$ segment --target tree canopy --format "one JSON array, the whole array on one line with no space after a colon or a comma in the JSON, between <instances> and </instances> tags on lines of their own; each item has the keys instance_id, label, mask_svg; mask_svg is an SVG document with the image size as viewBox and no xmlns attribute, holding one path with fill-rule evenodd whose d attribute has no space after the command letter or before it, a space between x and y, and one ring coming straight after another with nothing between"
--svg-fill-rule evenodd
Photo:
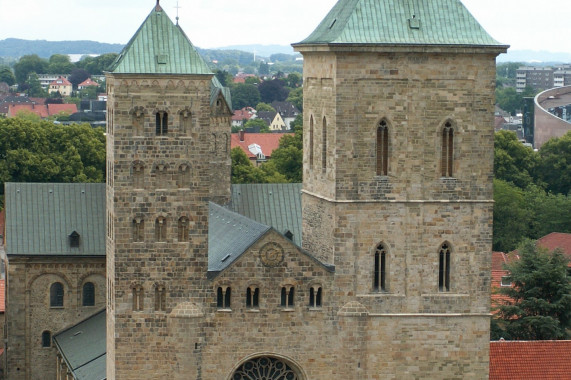
<instances>
[{"instance_id":1,"label":"tree canopy","mask_svg":"<svg viewBox=\"0 0 571 380\"><path fill-rule=\"evenodd\" d=\"M285 81L278 79L266 81L258 85L258 89L260 93L262 102L270 104L274 101L284 101L287 97L289 93L289 89L285 85Z\"/></svg>"},{"instance_id":2,"label":"tree canopy","mask_svg":"<svg viewBox=\"0 0 571 380\"><path fill-rule=\"evenodd\" d=\"M0 82L3 82L10 86L14 85L16 82L15 76L14 75L9 67L5 65L0 65Z\"/></svg>"},{"instance_id":3,"label":"tree canopy","mask_svg":"<svg viewBox=\"0 0 571 380\"><path fill-rule=\"evenodd\" d=\"M103 128L93 128L87 124L79 125L75 124L67 126L57 125L47 121L37 122L16 118L0 119L0 190L3 195L5 182L103 182L105 178L105 140Z\"/></svg>"},{"instance_id":4,"label":"tree canopy","mask_svg":"<svg viewBox=\"0 0 571 380\"><path fill-rule=\"evenodd\" d=\"M512 261L506 267L510 274L510 279L513 286L500 288L499 293L509 297L512 301L506 301L498 307L498 325L493 333L512 340L541 340L564 339L569 337L567 329L571 328L571 279L567 274L568 259L559 251L548 252L539 247L532 241L527 241L517 250L521 259Z\"/></svg>"},{"instance_id":5,"label":"tree canopy","mask_svg":"<svg viewBox=\"0 0 571 380\"><path fill-rule=\"evenodd\" d=\"M35 55L26 55L20 58L20 59L14 66L14 71L16 80L18 84L25 83L28 79L30 73L34 72L38 74L46 73L49 65L47 61L34 54Z\"/></svg>"},{"instance_id":6,"label":"tree canopy","mask_svg":"<svg viewBox=\"0 0 571 380\"><path fill-rule=\"evenodd\" d=\"M237 84L231 87L231 96L234 109L241 109L245 107L254 107L260 100L260 94L256 86L252 84Z\"/></svg>"}]
</instances>

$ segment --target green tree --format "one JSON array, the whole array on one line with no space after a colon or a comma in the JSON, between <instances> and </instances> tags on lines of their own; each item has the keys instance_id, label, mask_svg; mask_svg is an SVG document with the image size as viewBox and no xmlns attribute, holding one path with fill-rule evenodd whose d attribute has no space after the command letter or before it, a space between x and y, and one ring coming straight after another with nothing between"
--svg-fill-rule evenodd
<instances>
[{"instance_id":1,"label":"green tree","mask_svg":"<svg viewBox=\"0 0 571 380\"><path fill-rule=\"evenodd\" d=\"M276 112L276 110L269 104L261 102L258 102L255 107L256 111L261 112L265 111L268 112Z\"/></svg>"},{"instance_id":2,"label":"green tree","mask_svg":"<svg viewBox=\"0 0 571 380\"><path fill-rule=\"evenodd\" d=\"M11 69L7 66L4 65L0 66L0 82L4 82L10 86L15 85L16 81L15 77Z\"/></svg>"},{"instance_id":3,"label":"green tree","mask_svg":"<svg viewBox=\"0 0 571 380\"><path fill-rule=\"evenodd\" d=\"M285 87L285 81L278 79L273 80L265 81L258 86L258 89L260 92L262 102L270 104L274 101L282 101L286 99L289 93L289 89Z\"/></svg>"},{"instance_id":4,"label":"green tree","mask_svg":"<svg viewBox=\"0 0 571 380\"><path fill-rule=\"evenodd\" d=\"M84 81L90 77L90 73L83 69L73 69L68 79L72 84L75 90L76 88L77 90L77 86Z\"/></svg>"},{"instance_id":5,"label":"green tree","mask_svg":"<svg viewBox=\"0 0 571 380\"><path fill-rule=\"evenodd\" d=\"M495 178L510 182L523 189L535 182L533 174L536 170L539 159L538 155L532 148L524 146L517 138L515 132L511 131L500 131L495 134L494 147L494 172Z\"/></svg>"},{"instance_id":6,"label":"green tree","mask_svg":"<svg viewBox=\"0 0 571 380\"><path fill-rule=\"evenodd\" d=\"M68 55L58 54L53 54L49 59L49 64L47 69L49 74L69 74L75 67L71 62Z\"/></svg>"},{"instance_id":7,"label":"green tree","mask_svg":"<svg viewBox=\"0 0 571 380\"><path fill-rule=\"evenodd\" d=\"M3 194L4 182L103 182L105 177L105 137L103 128L93 128L86 124L82 125L73 124L68 126L58 125L45 121L37 122L15 118L0 120L0 190Z\"/></svg>"},{"instance_id":8,"label":"green tree","mask_svg":"<svg viewBox=\"0 0 571 380\"><path fill-rule=\"evenodd\" d=\"M288 182L298 183L303 181L303 127L299 120L304 120L301 114L296 119L292 124L294 128L294 135L285 135L280 139L280 143L278 148L272 152L271 161L276 168L278 172L285 176Z\"/></svg>"},{"instance_id":9,"label":"green tree","mask_svg":"<svg viewBox=\"0 0 571 380\"><path fill-rule=\"evenodd\" d=\"M269 75L269 64L265 63L266 62L261 61L258 68L258 72L260 76Z\"/></svg>"},{"instance_id":10,"label":"green tree","mask_svg":"<svg viewBox=\"0 0 571 380\"><path fill-rule=\"evenodd\" d=\"M114 53L107 53L96 57L84 56L80 61L76 63L77 68L83 69L87 71L92 75L102 75L104 71L106 71L113 62L117 58L118 54Z\"/></svg>"},{"instance_id":11,"label":"green tree","mask_svg":"<svg viewBox=\"0 0 571 380\"><path fill-rule=\"evenodd\" d=\"M301 86L302 82L302 76L298 73L289 73L286 79L286 85L292 89Z\"/></svg>"},{"instance_id":12,"label":"green tree","mask_svg":"<svg viewBox=\"0 0 571 380\"><path fill-rule=\"evenodd\" d=\"M231 74L224 70L216 70L215 73L216 78L217 78L224 87L230 87L233 83L233 78Z\"/></svg>"},{"instance_id":13,"label":"green tree","mask_svg":"<svg viewBox=\"0 0 571 380\"><path fill-rule=\"evenodd\" d=\"M569 337L567 329L571 328L571 278L567 274L568 259L559 251L548 252L540 248L532 241L527 241L519 247L518 253L521 259L512 261L506 268L509 272L513 287L505 287L498 290L502 294L510 297L513 301L498 307L498 316L501 321L500 326L505 333L504 338L515 340L541 340L564 339Z\"/></svg>"},{"instance_id":14,"label":"green tree","mask_svg":"<svg viewBox=\"0 0 571 380\"><path fill-rule=\"evenodd\" d=\"M553 192L568 195L571 190L571 132L567 132L563 137L551 139L544 144L539 150L540 160L538 173L540 178L547 184L547 190Z\"/></svg>"},{"instance_id":15,"label":"green tree","mask_svg":"<svg viewBox=\"0 0 571 380\"><path fill-rule=\"evenodd\" d=\"M290 91L286 100L287 101L293 104L302 112L303 112L303 89L304 88L300 87L294 89Z\"/></svg>"},{"instance_id":16,"label":"green tree","mask_svg":"<svg viewBox=\"0 0 571 380\"><path fill-rule=\"evenodd\" d=\"M533 185L528 187L524 193L524 197L528 210L529 230L528 237L534 239L542 237L552 232L571 232L571 197L561 194L548 193L538 186Z\"/></svg>"},{"instance_id":17,"label":"green tree","mask_svg":"<svg viewBox=\"0 0 571 380\"><path fill-rule=\"evenodd\" d=\"M28 90L27 89L28 96L33 97L46 97L47 95L47 91L43 89L39 80L38 76L35 72L33 72L29 74L29 79L27 80Z\"/></svg>"},{"instance_id":18,"label":"green tree","mask_svg":"<svg viewBox=\"0 0 571 380\"><path fill-rule=\"evenodd\" d=\"M246 129L252 128L256 129L258 128L260 129L260 133L266 133L270 132L268 124L263 120L261 119L250 119L245 123L244 128L248 128Z\"/></svg>"},{"instance_id":19,"label":"green tree","mask_svg":"<svg viewBox=\"0 0 571 380\"><path fill-rule=\"evenodd\" d=\"M259 78L255 76L250 76L252 77L246 77L245 80L245 84L249 84L256 85L260 83L260 78Z\"/></svg>"},{"instance_id":20,"label":"green tree","mask_svg":"<svg viewBox=\"0 0 571 380\"><path fill-rule=\"evenodd\" d=\"M521 242L523 238L527 237L529 232L529 224L530 218L529 211L526 204L523 190L505 181L494 179L494 196L493 225L493 250L507 252L513 250Z\"/></svg>"},{"instance_id":21,"label":"green tree","mask_svg":"<svg viewBox=\"0 0 571 380\"><path fill-rule=\"evenodd\" d=\"M21 84L25 83L28 79L30 73L34 72L38 74L43 74L47 72L48 65L49 65L47 61L34 54L35 55L28 55L21 57L19 61L14 65L14 72L17 83Z\"/></svg>"},{"instance_id":22,"label":"green tree","mask_svg":"<svg viewBox=\"0 0 571 380\"><path fill-rule=\"evenodd\" d=\"M252 107L260 101L260 94L256 86L251 84L237 84L231 87L231 96L234 109L241 109L245 107Z\"/></svg>"}]
</instances>

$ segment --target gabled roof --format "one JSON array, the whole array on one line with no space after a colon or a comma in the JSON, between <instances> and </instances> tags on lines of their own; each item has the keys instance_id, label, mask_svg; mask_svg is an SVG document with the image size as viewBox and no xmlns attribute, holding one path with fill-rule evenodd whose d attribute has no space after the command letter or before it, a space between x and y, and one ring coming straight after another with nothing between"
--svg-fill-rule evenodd
<instances>
[{"instance_id":1,"label":"gabled roof","mask_svg":"<svg viewBox=\"0 0 571 380\"><path fill-rule=\"evenodd\" d=\"M58 78L50 83L50 86L70 86L72 85L71 82L64 77L63 76L59 76Z\"/></svg>"},{"instance_id":2,"label":"gabled roof","mask_svg":"<svg viewBox=\"0 0 571 380\"><path fill-rule=\"evenodd\" d=\"M92 78L87 78L87 79L78 85L78 87L95 86L99 87L99 84L91 79Z\"/></svg>"},{"instance_id":3,"label":"gabled roof","mask_svg":"<svg viewBox=\"0 0 571 380\"><path fill-rule=\"evenodd\" d=\"M571 340L560 340L558 341L494 341L490 342L490 359L489 380L534 380L538 379L547 380L554 380L571 379Z\"/></svg>"},{"instance_id":4,"label":"gabled roof","mask_svg":"<svg viewBox=\"0 0 571 380\"><path fill-rule=\"evenodd\" d=\"M19 112L24 111L31 112L37 114L39 117L44 118L48 117L49 115L47 107L43 105L27 104L10 105L7 113L8 117L16 117Z\"/></svg>"},{"instance_id":5,"label":"gabled roof","mask_svg":"<svg viewBox=\"0 0 571 380\"><path fill-rule=\"evenodd\" d=\"M507 48L489 36L459 0L432 0L428 1L408 0L340 0L332 9L311 35L304 40L294 45L335 44L442 45L485 46L491 46Z\"/></svg>"},{"instance_id":6,"label":"gabled roof","mask_svg":"<svg viewBox=\"0 0 571 380\"><path fill-rule=\"evenodd\" d=\"M211 82L211 91L210 104L212 107L220 95L221 95L226 102L229 111L231 112L232 108L231 97L230 89L222 85L215 75L213 76Z\"/></svg>"},{"instance_id":7,"label":"gabled roof","mask_svg":"<svg viewBox=\"0 0 571 380\"><path fill-rule=\"evenodd\" d=\"M276 111L278 113L284 118L292 117L292 118L297 116L300 112L295 105L289 102L285 101L275 101L271 103L271 105Z\"/></svg>"},{"instance_id":8,"label":"gabled roof","mask_svg":"<svg viewBox=\"0 0 571 380\"><path fill-rule=\"evenodd\" d=\"M571 259L571 233L565 233L553 232L537 240L536 243L538 246L543 247L551 251L556 249L560 249L567 257ZM571 267L571 262L569 264Z\"/></svg>"},{"instance_id":9,"label":"gabled roof","mask_svg":"<svg viewBox=\"0 0 571 380\"><path fill-rule=\"evenodd\" d=\"M208 256L208 273L217 273L223 270L233 262L253 244L272 228L271 227L257 222L244 216L238 214L214 203L209 203L209 210Z\"/></svg>"},{"instance_id":10,"label":"gabled roof","mask_svg":"<svg viewBox=\"0 0 571 380\"><path fill-rule=\"evenodd\" d=\"M65 112L71 114L78 112L77 105L72 103L73 104L49 104L47 105L48 113L50 116L55 115L61 112Z\"/></svg>"},{"instance_id":11,"label":"gabled roof","mask_svg":"<svg viewBox=\"0 0 571 380\"><path fill-rule=\"evenodd\" d=\"M213 74L200 56L188 38L179 26L174 24L159 5L157 4L109 69L111 73L119 74Z\"/></svg>"},{"instance_id":12,"label":"gabled roof","mask_svg":"<svg viewBox=\"0 0 571 380\"><path fill-rule=\"evenodd\" d=\"M268 158L272 155L273 151L279 147L279 142L282 137L286 135L294 135L291 133L287 134L285 133L253 133L243 132L243 141L240 140L240 133L231 133L231 148L240 147L246 154L249 158L253 159L257 157L247 148L252 144L256 144L260 146L264 155Z\"/></svg>"},{"instance_id":13,"label":"gabled roof","mask_svg":"<svg viewBox=\"0 0 571 380\"><path fill-rule=\"evenodd\" d=\"M293 234L292 240L296 245L301 247L302 241L302 231L301 222L302 218L301 205L301 193L302 185L299 183L287 183L282 184L232 184L231 205L232 210L238 213L263 224L272 226L275 230L285 235L288 230Z\"/></svg>"},{"instance_id":14,"label":"gabled roof","mask_svg":"<svg viewBox=\"0 0 571 380\"><path fill-rule=\"evenodd\" d=\"M105 183L5 183L5 203L6 215L5 250L8 255L35 255L105 256ZM72 248L69 243L69 235L76 230L80 235L80 246Z\"/></svg>"},{"instance_id":15,"label":"gabled roof","mask_svg":"<svg viewBox=\"0 0 571 380\"><path fill-rule=\"evenodd\" d=\"M68 368L72 372L74 380L99 380L106 379L106 310L104 309L79 323L65 330L54 335L53 340L55 345L65 362Z\"/></svg>"}]
</instances>

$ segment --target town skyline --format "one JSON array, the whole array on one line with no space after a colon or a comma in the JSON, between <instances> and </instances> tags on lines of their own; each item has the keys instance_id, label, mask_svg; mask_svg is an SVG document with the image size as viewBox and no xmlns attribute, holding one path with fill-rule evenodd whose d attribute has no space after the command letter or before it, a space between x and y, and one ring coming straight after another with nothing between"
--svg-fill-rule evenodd
<instances>
[{"instance_id":1,"label":"town skyline","mask_svg":"<svg viewBox=\"0 0 571 380\"><path fill-rule=\"evenodd\" d=\"M322 0L318 3L295 0L277 0L270 3L260 0L220 0L215 3L204 0L161 0L160 4L174 22L179 14L179 23L194 45L203 48L218 48L236 45L287 45L304 40L338 0ZM155 4L155 0L126 0L119 3L109 0L100 0L95 8L91 2L66 0L54 1L21 0L17 2L10 2L2 5L0 39L13 38L54 41L71 40L92 40L101 42L127 44L132 30L137 28ZM564 0L552 0L549 7L540 7L530 0L507 0L500 2L492 0L462 0L462 2L492 37L503 44L510 45L512 50L529 50L571 54L571 46L561 44L561 39L557 37L571 34L571 26L564 18L565 10L571 6ZM61 19L61 11L69 17L65 22L49 23L49 16L55 11Z\"/></svg>"}]
</instances>

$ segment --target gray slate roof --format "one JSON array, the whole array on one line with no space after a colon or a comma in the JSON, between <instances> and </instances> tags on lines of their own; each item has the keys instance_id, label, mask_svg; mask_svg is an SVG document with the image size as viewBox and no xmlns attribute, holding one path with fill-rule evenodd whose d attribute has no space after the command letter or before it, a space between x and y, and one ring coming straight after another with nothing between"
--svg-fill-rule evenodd
<instances>
[{"instance_id":1,"label":"gray slate roof","mask_svg":"<svg viewBox=\"0 0 571 380\"><path fill-rule=\"evenodd\" d=\"M208 272L218 273L227 267L233 262L253 244L272 228L271 227L257 222L244 216L238 214L214 203L210 203L209 208L208 260Z\"/></svg>"},{"instance_id":2,"label":"gray slate roof","mask_svg":"<svg viewBox=\"0 0 571 380\"><path fill-rule=\"evenodd\" d=\"M296 245L301 247L302 241L302 231L301 222L302 218L301 205L301 194L302 184L298 183L289 183L285 184L232 184L231 209L238 213L261 223L272 226L279 233L284 234L289 230L293 235L293 241Z\"/></svg>"},{"instance_id":3,"label":"gray slate roof","mask_svg":"<svg viewBox=\"0 0 571 380\"><path fill-rule=\"evenodd\" d=\"M479 46L503 46L491 37L480 25L459 0L340 0L309 37L293 46L321 44L347 44L448 45Z\"/></svg>"},{"instance_id":4,"label":"gray slate roof","mask_svg":"<svg viewBox=\"0 0 571 380\"><path fill-rule=\"evenodd\" d=\"M65 330L54 335L53 340L56 347L64 359L76 380L101 380L106 379L106 311L104 309L79 323Z\"/></svg>"},{"instance_id":5,"label":"gray slate roof","mask_svg":"<svg viewBox=\"0 0 571 380\"><path fill-rule=\"evenodd\" d=\"M61 255L84 256L105 256L105 184L100 183L96 184L84 183L73 184L51 183L5 183L6 241L5 247L7 255ZM80 234L80 245L76 248L70 247L69 236L74 231Z\"/></svg>"}]
</instances>

